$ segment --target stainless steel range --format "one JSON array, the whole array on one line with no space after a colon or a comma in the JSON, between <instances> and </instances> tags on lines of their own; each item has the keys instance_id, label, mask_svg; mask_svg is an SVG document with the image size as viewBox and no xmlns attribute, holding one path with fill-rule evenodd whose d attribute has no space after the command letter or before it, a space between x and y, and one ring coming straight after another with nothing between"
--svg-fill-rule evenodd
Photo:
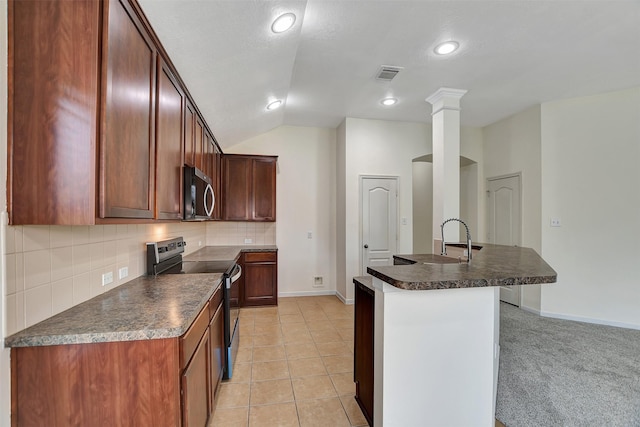
<instances>
[{"instance_id":1,"label":"stainless steel range","mask_svg":"<svg viewBox=\"0 0 640 427\"><path fill-rule=\"evenodd\" d=\"M182 237L156 242L147 243L147 275L175 274L223 273L224 336L226 352L225 359L224 379L230 379L233 374L233 361L235 360L239 344L239 311L237 300L230 295L237 295L238 280L242 273L241 267L233 260L199 261L191 261L183 260L183 255L186 243Z\"/></svg>"}]
</instances>

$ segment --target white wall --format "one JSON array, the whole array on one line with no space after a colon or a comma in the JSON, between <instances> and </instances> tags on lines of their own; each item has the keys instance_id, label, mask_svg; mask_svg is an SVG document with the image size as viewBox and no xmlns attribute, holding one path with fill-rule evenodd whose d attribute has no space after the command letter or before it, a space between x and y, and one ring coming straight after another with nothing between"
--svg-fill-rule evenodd
<instances>
[{"instance_id":1,"label":"white wall","mask_svg":"<svg viewBox=\"0 0 640 427\"><path fill-rule=\"evenodd\" d=\"M346 133L345 144L345 227L346 295L341 295L348 301L353 300L353 287L352 278L361 274L360 239L360 209L359 202L360 196L359 179L360 175L379 175L399 177L398 219L407 218L407 225L398 225L398 253L411 253L413 246L412 177L412 160L431 151L431 124L347 118L345 126Z\"/></svg>"},{"instance_id":2,"label":"white wall","mask_svg":"<svg viewBox=\"0 0 640 427\"><path fill-rule=\"evenodd\" d=\"M640 87L628 90L600 95L546 103L542 105L542 255L558 273L558 283L542 287L542 310L544 314L640 328L640 298L638 250L640 229ZM550 228L549 221L552 216L562 219L561 228Z\"/></svg>"},{"instance_id":3,"label":"white wall","mask_svg":"<svg viewBox=\"0 0 640 427\"><path fill-rule=\"evenodd\" d=\"M484 178L481 183L481 192L484 196L486 189L486 179L518 172L522 173L522 190L521 194L522 202L522 238L521 245L532 248L541 254L541 133L540 105L538 105L483 128L484 152ZM522 306L535 311L540 311L540 285L522 286ZM486 215L485 197L480 197L482 204L481 211L484 215L483 224L486 228ZM485 227L481 240L486 240L487 236Z\"/></svg>"},{"instance_id":4,"label":"white wall","mask_svg":"<svg viewBox=\"0 0 640 427\"><path fill-rule=\"evenodd\" d=\"M347 259L346 252L347 248L346 231L346 132L346 118L336 130L336 208L335 212L336 220L336 290L338 295L342 297L343 301L346 301L347 289L348 284L352 283L352 278L347 277Z\"/></svg>"},{"instance_id":5,"label":"white wall","mask_svg":"<svg viewBox=\"0 0 640 427\"><path fill-rule=\"evenodd\" d=\"M433 253L433 238L432 234L433 224L433 211L432 207L433 201L433 178L432 163L424 161L414 161L412 165L413 229L413 253Z\"/></svg>"},{"instance_id":6,"label":"white wall","mask_svg":"<svg viewBox=\"0 0 640 427\"><path fill-rule=\"evenodd\" d=\"M314 294L325 292L335 293L336 249L336 202L335 198L336 178L335 160L336 156L336 133L334 129L303 127L283 126L225 149L225 153L277 155L278 159L276 215L277 215L276 241L279 251L278 280L279 296ZM312 288L314 276L323 276L323 288ZM308 238L307 233L312 232L312 239Z\"/></svg>"}]
</instances>

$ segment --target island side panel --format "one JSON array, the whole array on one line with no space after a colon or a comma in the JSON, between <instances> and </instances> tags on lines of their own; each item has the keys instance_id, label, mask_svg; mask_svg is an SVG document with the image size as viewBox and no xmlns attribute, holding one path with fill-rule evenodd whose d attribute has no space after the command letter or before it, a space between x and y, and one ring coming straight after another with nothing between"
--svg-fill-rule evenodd
<instances>
[{"instance_id":1,"label":"island side panel","mask_svg":"<svg viewBox=\"0 0 640 427\"><path fill-rule=\"evenodd\" d=\"M375 370L375 425L469 425L494 426L495 381L498 367L496 350L498 343L499 287L418 291L401 290L374 278L376 293Z\"/></svg>"}]
</instances>

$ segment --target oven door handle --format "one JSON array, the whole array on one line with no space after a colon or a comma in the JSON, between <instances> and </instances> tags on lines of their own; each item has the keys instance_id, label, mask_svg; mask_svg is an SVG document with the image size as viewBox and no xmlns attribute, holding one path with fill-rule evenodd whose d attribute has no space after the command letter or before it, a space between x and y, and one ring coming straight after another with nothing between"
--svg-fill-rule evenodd
<instances>
[{"instance_id":1,"label":"oven door handle","mask_svg":"<svg viewBox=\"0 0 640 427\"><path fill-rule=\"evenodd\" d=\"M236 264L236 268L234 268L234 270L237 269L237 273L233 274L232 275L228 285L228 287L230 287L232 283L236 282L241 276L242 274L242 268L240 264Z\"/></svg>"}]
</instances>

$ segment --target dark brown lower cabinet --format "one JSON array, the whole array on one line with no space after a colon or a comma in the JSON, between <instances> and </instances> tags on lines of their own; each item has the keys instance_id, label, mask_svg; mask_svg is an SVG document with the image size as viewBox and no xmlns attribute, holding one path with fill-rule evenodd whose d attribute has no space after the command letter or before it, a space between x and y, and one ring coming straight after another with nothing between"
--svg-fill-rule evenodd
<instances>
[{"instance_id":1,"label":"dark brown lower cabinet","mask_svg":"<svg viewBox=\"0 0 640 427\"><path fill-rule=\"evenodd\" d=\"M207 329L203 335L189 363L182 373L181 381L182 389L182 415L184 427L202 426L206 426L210 410L210 345L209 330Z\"/></svg>"},{"instance_id":2,"label":"dark brown lower cabinet","mask_svg":"<svg viewBox=\"0 0 640 427\"><path fill-rule=\"evenodd\" d=\"M183 336L174 338L13 348L11 354L12 386L12 403L11 426L119 425L205 427L214 412L216 395L221 378L224 354L222 291L220 286Z\"/></svg>"},{"instance_id":3,"label":"dark brown lower cabinet","mask_svg":"<svg viewBox=\"0 0 640 427\"><path fill-rule=\"evenodd\" d=\"M375 297L374 291L355 281L355 288L354 354L354 379L356 386L356 391L355 398L370 426L373 426L374 394L374 329Z\"/></svg>"},{"instance_id":4,"label":"dark brown lower cabinet","mask_svg":"<svg viewBox=\"0 0 640 427\"><path fill-rule=\"evenodd\" d=\"M277 305L277 252L247 252L243 254L242 272L243 284L241 292L241 306Z\"/></svg>"}]
</instances>

